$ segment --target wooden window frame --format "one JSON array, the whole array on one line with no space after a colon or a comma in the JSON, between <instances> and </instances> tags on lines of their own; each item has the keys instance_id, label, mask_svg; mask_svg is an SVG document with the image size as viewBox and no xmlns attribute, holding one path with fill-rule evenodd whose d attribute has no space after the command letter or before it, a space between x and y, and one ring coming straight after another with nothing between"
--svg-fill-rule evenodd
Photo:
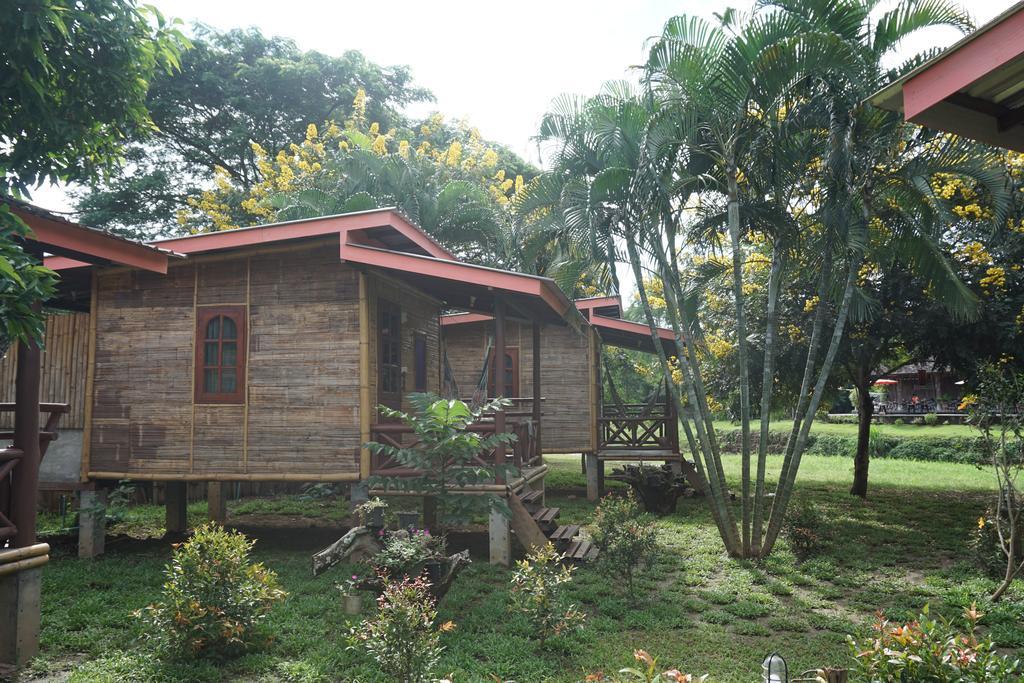
<instances>
[{"instance_id":1,"label":"wooden window frame","mask_svg":"<svg viewBox=\"0 0 1024 683\"><path fill-rule=\"evenodd\" d=\"M421 393L427 392L428 387L428 344L427 335L422 332L415 332L413 338L413 379L414 391Z\"/></svg>"},{"instance_id":2,"label":"wooden window frame","mask_svg":"<svg viewBox=\"0 0 1024 683\"><path fill-rule=\"evenodd\" d=\"M232 306L202 306L197 308L194 356L195 373L194 402L198 404L244 404L246 393L247 350L248 346L246 306L236 305ZM236 361L234 367L236 374L236 387L234 392L205 392L205 370L209 367L205 362L206 328L213 319L221 316L229 318L236 324ZM220 351L218 348L218 369L233 367L220 365ZM223 345L223 339L219 336L218 342Z\"/></svg>"},{"instance_id":3,"label":"wooden window frame","mask_svg":"<svg viewBox=\"0 0 1024 683\"><path fill-rule=\"evenodd\" d=\"M400 306L393 302L381 299L378 304L378 319L377 332L379 337L377 347L377 388L378 398L377 403L384 405L395 410L401 410L403 388L402 363L403 348L402 327L402 310ZM397 391L384 391L384 384L385 372L388 368L397 369ZM390 342L397 343L398 351L398 364L384 362L385 350L385 344ZM383 321L386 314L394 315L396 329L390 335L385 335Z\"/></svg>"},{"instance_id":4,"label":"wooden window frame","mask_svg":"<svg viewBox=\"0 0 1024 683\"><path fill-rule=\"evenodd\" d=\"M505 350L506 355L510 357L512 361L512 366L511 370L512 378L512 386L506 386L505 398L520 398L520 366L519 347L511 347L507 346ZM496 398L496 378L495 349L491 348L488 366L488 396L491 398Z\"/></svg>"}]
</instances>

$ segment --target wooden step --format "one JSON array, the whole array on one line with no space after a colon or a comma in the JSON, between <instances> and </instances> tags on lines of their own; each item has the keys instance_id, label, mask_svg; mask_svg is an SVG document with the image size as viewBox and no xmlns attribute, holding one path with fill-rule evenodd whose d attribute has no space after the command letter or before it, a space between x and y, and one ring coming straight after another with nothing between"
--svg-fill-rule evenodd
<instances>
[{"instance_id":1,"label":"wooden step","mask_svg":"<svg viewBox=\"0 0 1024 683\"><path fill-rule=\"evenodd\" d=\"M553 542L571 542L579 532L580 528L579 525L560 525L547 537Z\"/></svg>"},{"instance_id":2,"label":"wooden step","mask_svg":"<svg viewBox=\"0 0 1024 683\"><path fill-rule=\"evenodd\" d=\"M524 505L539 504L543 496L543 492L539 490L532 490L530 491L525 491L519 494L519 496Z\"/></svg>"},{"instance_id":3,"label":"wooden step","mask_svg":"<svg viewBox=\"0 0 1024 683\"><path fill-rule=\"evenodd\" d=\"M560 508L553 508L543 507L532 513L533 519L542 525L548 525L555 524L560 512Z\"/></svg>"},{"instance_id":4,"label":"wooden step","mask_svg":"<svg viewBox=\"0 0 1024 683\"><path fill-rule=\"evenodd\" d=\"M590 540L582 540L572 542L564 554L566 560L579 562L584 561L592 561L598 557L598 549Z\"/></svg>"}]
</instances>

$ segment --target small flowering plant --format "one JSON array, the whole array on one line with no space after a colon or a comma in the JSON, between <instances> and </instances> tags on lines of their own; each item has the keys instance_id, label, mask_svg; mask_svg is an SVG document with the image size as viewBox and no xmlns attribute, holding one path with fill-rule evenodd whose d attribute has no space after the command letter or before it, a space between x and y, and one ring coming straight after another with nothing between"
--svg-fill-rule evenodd
<instances>
[{"instance_id":1,"label":"small flowering plant","mask_svg":"<svg viewBox=\"0 0 1024 683\"><path fill-rule=\"evenodd\" d=\"M650 683L701 683L707 679L707 675L698 677L691 674L685 674L674 668L659 672L658 661L643 649L636 649L633 654L638 666L621 669L616 677L608 678L601 671L587 675L585 679L586 683L605 681L609 683L631 683L635 682Z\"/></svg>"},{"instance_id":2,"label":"small flowering plant","mask_svg":"<svg viewBox=\"0 0 1024 683\"><path fill-rule=\"evenodd\" d=\"M337 585L337 587L343 596L351 596L356 594L363 580L356 574L354 574Z\"/></svg>"},{"instance_id":3,"label":"small flowering plant","mask_svg":"<svg viewBox=\"0 0 1024 683\"><path fill-rule=\"evenodd\" d=\"M978 623L983 616L973 604L963 615L967 625L966 632L959 630L950 621L929 619L927 605L917 620L904 624L889 622L881 612L877 614L872 637L864 641L848 638L855 663L856 680L885 681L1017 681L1024 672L1021 662L999 655L991 639L977 637Z\"/></svg>"},{"instance_id":4,"label":"small flowering plant","mask_svg":"<svg viewBox=\"0 0 1024 683\"><path fill-rule=\"evenodd\" d=\"M446 559L446 544L443 536L435 536L430 534L429 530L400 530L383 536L383 550L372 558L372 564L377 572L395 579L419 576L428 563Z\"/></svg>"}]
</instances>

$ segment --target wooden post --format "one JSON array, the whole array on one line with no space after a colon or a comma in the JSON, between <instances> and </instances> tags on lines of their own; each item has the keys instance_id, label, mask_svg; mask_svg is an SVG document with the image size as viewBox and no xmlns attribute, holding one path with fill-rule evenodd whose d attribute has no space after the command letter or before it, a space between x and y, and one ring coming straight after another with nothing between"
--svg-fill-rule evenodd
<instances>
[{"instance_id":1,"label":"wooden post","mask_svg":"<svg viewBox=\"0 0 1024 683\"><path fill-rule=\"evenodd\" d=\"M225 484L224 482L209 482L207 487L208 519L222 525L226 523L227 517L227 502Z\"/></svg>"},{"instance_id":2,"label":"wooden post","mask_svg":"<svg viewBox=\"0 0 1024 683\"><path fill-rule=\"evenodd\" d=\"M584 456L586 475L587 491L587 500L591 502L597 501L600 497L599 462L595 453L585 453Z\"/></svg>"},{"instance_id":3,"label":"wooden post","mask_svg":"<svg viewBox=\"0 0 1024 683\"><path fill-rule=\"evenodd\" d=\"M505 335L505 302L499 295L495 301L494 331L495 341L494 364L496 397L504 397L506 392L505 381L505 358L506 354ZM504 408L500 408L495 413L495 433L500 434L506 432L506 416ZM494 453L495 465L505 465L506 448L504 444L499 444ZM504 476L499 472L496 478L496 483L504 483Z\"/></svg>"},{"instance_id":4,"label":"wooden post","mask_svg":"<svg viewBox=\"0 0 1024 683\"><path fill-rule=\"evenodd\" d=\"M424 496L422 501L423 509L423 527L436 535L440 530L438 526L437 503L436 497L432 496Z\"/></svg>"},{"instance_id":5,"label":"wooden post","mask_svg":"<svg viewBox=\"0 0 1024 683\"><path fill-rule=\"evenodd\" d=\"M168 481L165 486L166 530L168 534L183 534L187 528L187 490L185 481Z\"/></svg>"},{"instance_id":6,"label":"wooden post","mask_svg":"<svg viewBox=\"0 0 1024 683\"><path fill-rule=\"evenodd\" d=\"M79 511L78 516L79 530L78 553L79 558L88 559L94 558L104 553L105 547L105 531L107 492L103 489L85 489L79 493Z\"/></svg>"},{"instance_id":7,"label":"wooden post","mask_svg":"<svg viewBox=\"0 0 1024 683\"><path fill-rule=\"evenodd\" d=\"M11 474L11 521L17 528L13 541L13 548L26 547L35 543L37 496L40 459L39 399L40 389L40 349L37 342L18 341L17 358L13 447L22 451L23 456ZM39 311L38 302L33 308Z\"/></svg>"},{"instance_id":8,"label":"wooden post","mask_svg":"<svg viewBox=\"0 0 1024 683\"><path fill-rule=\"evenodd\" d=\"M542 440L542 412L541 408L542 402L541 379L541 337L540 324L534 320L532 327L532 366L533 376L532 380L533 392L533 406L532 417L534 425L534 436L535 452L533 456L539 458L543 455Z\"/></svg>"}]
</instances>

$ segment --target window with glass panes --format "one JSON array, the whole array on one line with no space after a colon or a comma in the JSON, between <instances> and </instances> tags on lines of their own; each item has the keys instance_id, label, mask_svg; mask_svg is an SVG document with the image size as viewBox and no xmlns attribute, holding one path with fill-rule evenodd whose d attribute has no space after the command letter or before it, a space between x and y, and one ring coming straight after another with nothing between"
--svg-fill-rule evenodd
<instances>
[{"instance_id":1,"label":"window with glass panes","mask_svg":"<svg viewBox=\"0 0 1024 683\"><path fill-rule=\"evenodd\" d=\"M196 403L244 403L246 334L245 321L245 310L243 306L222 306L218 307L200 307L197 314L195 399Z\"/></svg>"}]
</instances>

